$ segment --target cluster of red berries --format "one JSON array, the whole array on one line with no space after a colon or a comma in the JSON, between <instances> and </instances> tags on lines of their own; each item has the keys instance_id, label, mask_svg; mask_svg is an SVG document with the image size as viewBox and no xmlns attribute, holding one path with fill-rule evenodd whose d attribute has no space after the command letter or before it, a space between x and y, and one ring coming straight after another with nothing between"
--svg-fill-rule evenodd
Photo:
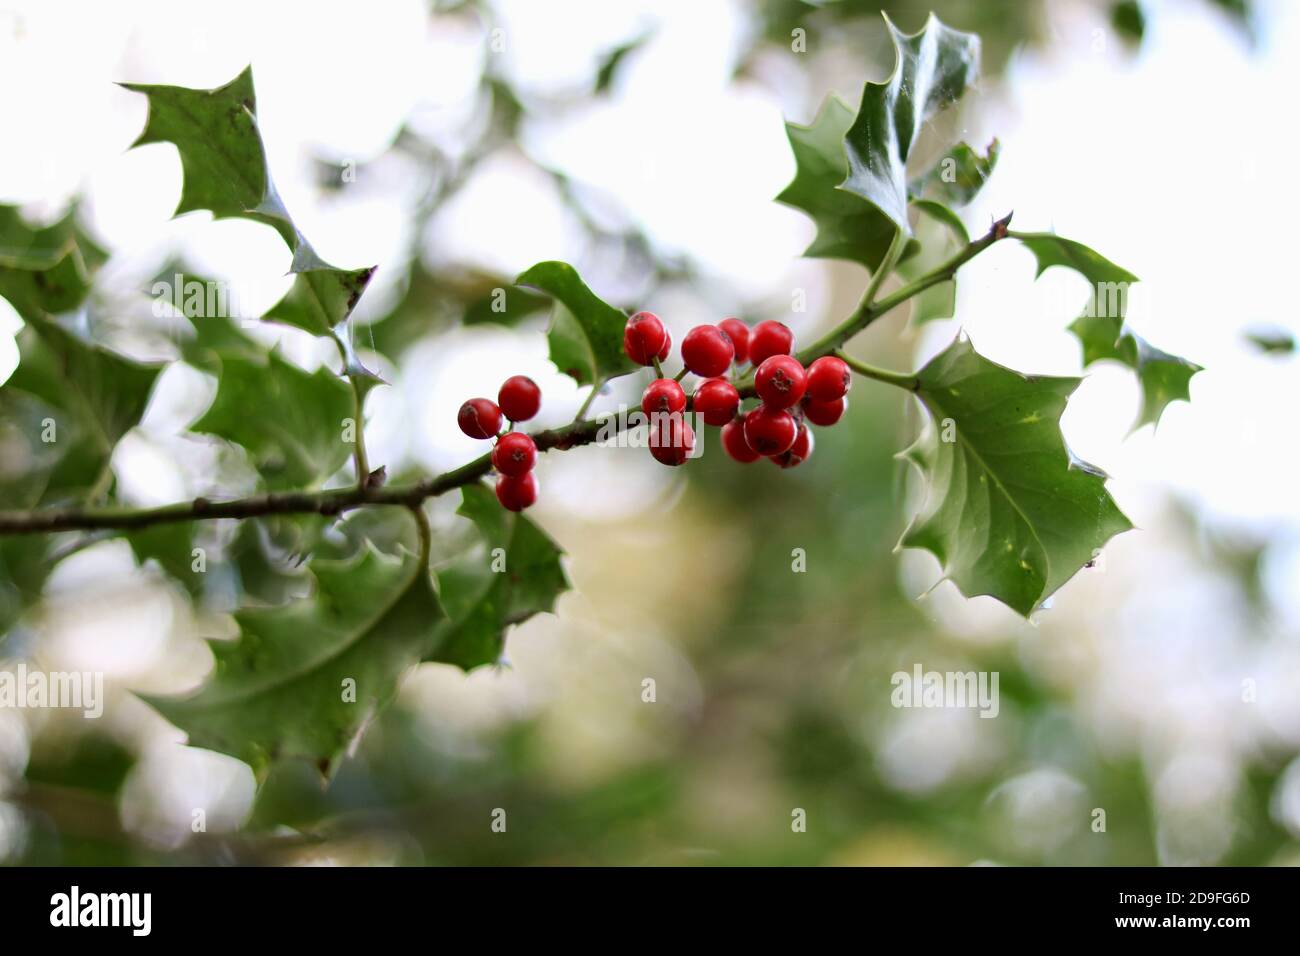
<instances>
[{"instance_id":1,"label":"cluster of red berries","mask_svg":"<svg viewBox=\"0 0 1300 956\"><path fill-rule=\"evenodd\" d=\"M693 395L692 408L709 425L722 426L722 445L730 457L745 464L765 456L784 469L796 466L811 456L814 438L806 425L833 426L845 412L851 379L850 367L837 356L823 356L806 368L792 355L793 333L783 323L767 320L751 329L737 318L728 318L717 324L694 327L681 342L681 354L686 370L704 379ZM672 467L683 463L694 448L695 436L685 417L687 397L677 379L657 378L644 390L641 407L651 421L649 447L654 459ZM631 361L649 366L667 357L672 341L661 320L651 312L638 312L628 320L624 333L624 349ZM748 361L755 369L754 388L762 403L741 415L739 390L723 376L733 363L741 365Z\"/></svg>"},{"instance_id":2,"label":"cluster of red berries","mask_svg":"<svg viewBox=\"0 0 1300 956\"><path fill-rule=\"evenodd\" d=\"M812 454L813 436L807 425L829 426L838 422L845 410L852 375L846 363L835 355L818 358L806 368L792 355L793 333L783 323L767 320L751 328L737 318L727 318L716 325L698 325L687 334L680 345L685 370L703 378L691 400L692 409L709 425L722 426L721 442L729 457L744 464L766 457L784 469L799 465ZM539 412L542 391L530 378L518 374L503 382L495 403L485 398L471 398L459 408L458 425L465 434L474 439L497 439L490 458L499 475L495 493L504 508L517 513L535 503L539 491L534 469L538 452L533 438L522 432L501 430L503 416L513 423L529 420ZM642 409L650 421L649 448L654 459L671 467L684 463L695 446L695 433L686 419L687 395L677 379L659 377L649 384L642 395ZM672 340L661 320L650 311L633 314L624 328L624 350L630 359L640 365L656 365L668 357ZM761 403L742 414L740 392L724 376L732 365L752 364L754 370L754 389Z\"/></svg>"},{"instance_id":3,"label":"cluster of red berries","mask_svg":"<svg viewBox=\"0 0 1300 956\"><path fill-rule=\"evenodd\" d=\"M521 511L535 503L538 495L538 484L533 470L537 459L537 450L534 440L523 432L510 431L500 434L503 415L513 423L529 420L539 412L542 392L535 382L526 376L516 375L507 379L500 388L497 402L482 398L473 398L463 403L458 414L458 425L465 434L474 439L498 438L491 454L492 465L500 474L496 486L496 495L502 506L513 512Z\"/></svg>"}]
</instances>

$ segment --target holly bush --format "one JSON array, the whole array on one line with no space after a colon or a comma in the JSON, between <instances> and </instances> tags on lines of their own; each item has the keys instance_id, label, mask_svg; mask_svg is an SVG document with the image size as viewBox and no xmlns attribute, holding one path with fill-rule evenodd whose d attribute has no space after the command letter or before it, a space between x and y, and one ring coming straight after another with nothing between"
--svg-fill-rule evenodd
<instances>
[{"instance_id":1,"label":"holly bush","mask_svg":"<svg viewBox=\"0 0 1300 956\"><path fill-rule=\"evenodd\" d=\"M899 543L930 552L963 595L989 595L1028 617L1132 524L1106 490L1107 475L1069 450L1059 421L1081 379L1010 369L985 358L963 334L916 371L876 368L846 351L882 318L907 305L914 324L953 317L962 266L996 246L1022 246L1042 272L1056 266L1079 273L1093 290L1069 330L1081 346L1083 366L1115 362L1135 375L1142 397L1134 426L1155 425L1170 402L1186 399L1198 366L1146 342L1127 320L1128 289L1138 278L1073 237L1012 229L1012 211L975 229L962 212L996 168L999 144L932 143L935 160L918 169L918 140L941 128L931 121L976 87L980 41L931 17L914 35L889 25L896 63L886 81L865 83L856 106L828 95L810 125L786 123L796 174L776 200L808 215L817 231L804 255L859 263L870 274L858 305L813 342L798 342L774 319L753 326L735 317L691 331L675 356L652 303L611 304L564 261L540 261L464 310L463 322L515 325L547 308L549 358L589 394L575 422L529 434L517 428L543 400L529 380L508 382L497 397L443 410L494 448L443 474L390 474L365 449L366 398L387 385L376 364L400 361L408 331L381 323L373 355L358 349L354 315L375 270L338 268L321 259L277 192L263 141L251 68L215 90L127 83L148 102L148 119L136 143L174 145L184 173L177 212L248 219L273 228L292 252L292 286L260 321L295 328L330 343L335 361L309 372L246 332L238 320L183 300L194 276L177 270L171 305L187 324L172 359L216 379L215 398L187 430L239 450L256 471L258 488L140 509L120 500L112 462L117 443L139 422L167 365L137 360L88 336L81 318L106 258L73 209L55 223L34 224L12 207L0 207L0 292L22 319L17 370L0 387L0 502L0 628L11 633L35 604L54 565L80 547L115 536L125 540L140 562L154 562L199 601L216 567L264 563L267 540L293 555L310 592L287 599L252 594L233 614L238 638L212 642L215 668L200 690L186 697L148 696L147 701L198 746L234 755L264 776L279 760L305 758L328 779L414 666L433 661L469 670L500 663L510 628L552 608L568 582L558 543L523 512L540 493L532 469L537 457L613 440L647 423L624 409L600 409L608 383L630 375L645 378L650 451L661 463L690 469L698 430L719 425L736 469L767 456L784 467L818 468L812 434L835 423L863 389L909 392L923 415L918 435L899 455L919 472L924 494ZM427 502L454 494L474 534L443 541L425 516Z\"/></svg>"}]
</instances>

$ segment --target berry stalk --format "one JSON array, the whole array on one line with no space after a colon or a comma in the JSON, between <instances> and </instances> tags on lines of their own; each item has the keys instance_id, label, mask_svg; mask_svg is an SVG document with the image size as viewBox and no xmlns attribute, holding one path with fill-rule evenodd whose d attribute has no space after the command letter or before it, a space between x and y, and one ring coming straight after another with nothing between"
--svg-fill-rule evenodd
<instances>
[{"instance_id":1,"label":"berry stalk","mask_svg":"<svg viewBox=\"0 0 1300 956\"><path fill-rule=\"evenodd\" d=\"M883 268L878 270L857 308L845 321L795 356L806 365L816 358L833 352L862 330L894 308L929 288L954 277L959 268L998 241L1008 236L1008 226L1013 214L1009 213L995 222L984 236L974 240L939 266L877 301L872 298L885 277Z\"/></svg>"}]
</instances>

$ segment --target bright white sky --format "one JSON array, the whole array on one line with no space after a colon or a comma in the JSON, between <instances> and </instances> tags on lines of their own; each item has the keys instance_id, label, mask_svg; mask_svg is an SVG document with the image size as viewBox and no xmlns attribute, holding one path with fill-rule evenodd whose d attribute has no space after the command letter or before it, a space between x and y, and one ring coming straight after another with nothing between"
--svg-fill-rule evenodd
<instances>
[{"instance_id":1,"label":"bright white sky","mask_svg":"<svg viewBox=\"0 0 1300 956\"><path fill-rule=\"evenodd\" d=\"M1273 593L1295 624L1300 614L1300 495L1296 494L1297 361L1264 359L1241 344L1242 328L1263 322L1300 330L1293 289L1299 205L1288 177L1300 140L1287 97L1300 87L1300 6L1264 3L1260 46L1254 51L1203 2L1149 2L1149 38L1137 58L1125 53L1080 4L1052 4L1052 47L1020 57L969 135L977 143L996 133L1004 143L998 172L965 217L974 230L1013 208L1018 229L1052 229L1091 245L1144 279L1133 323L1152 343L1207 366L1193 382L1194 405L1174 404L1159 429L1125 439L1137 406L1137 386L1119 369L1092 372L1067 414L1067 434L1077 453L1116 475L1112 492L1140 526L1154 522L1165 494L1185 495L1218 521L1266 532L1285 543L1270 571ZM53 214L75 193L87 193L92 226L126 265L146 271L180 241L204 270L278 295L289 254L269 229L243 222L168 221L180 190L179 165L169 145L126 151L144 121L144 99L113 86L117 79L213 87L253 62L263 129L280 193L317 250L341 267L394 262L405 243L410 197L400 183L321 198L311 179L310 155L362 162L381 154L404 119L448 149L467 116L487 37L469 20L443 18L430 27L421 0L376 3L233 0L204 3L0 1L0 198ZM631 60L613 97L572 112L563 123L527 130L525 148L615 198L663 245L684 251L755 301L809 286L813 302L827 283L824 265L796 259L812 229L802 215L771 202L794 169L782 128L783 104L810 94L729 81L746 22L735 2L498 2L505 71L534 95L559 96L579 89L602 51L655 27L654 40ZM542 381L554 419L570 415L580 395L546 363L542 342L479 329L412 357L405 386L372 397L372 458L408 452L431 468L455 464L479 450L455 431L449 412L464 396L521 369ZM960 286L960 322L985 355L1026 371L1077 374L1079 347L1062 329L1087 297L1081 279L1057 269L1034 285L1032 256L1008 243L968 266ZM506 156L493 162L438 219L428 240L435 247L509 275L540 259L577 257L579 237L546 180ZM714 305L681 296L657 308L679 335L698 321L715 321ZM175 498L185 483L148 458L152 486L122 478L142 498ZM1152 580L1166 624L1196 602L1169 582ZM925 332L923 352L934 352L955 334L955 322ZM593 475L573 492L589 506L600 481ZM13 346L0 334L0 378L13 362ZM1108 693L1142 695L1139 674ZM0 302L0 333L17 328L17 318ZM1142 665L1180 667L1176 653ZM1199 677L1175 673L1169 681L1183 688ZM651 468L626 480L661 482ZM381 265L375 296L394 276ZM415 438L393 421L422 423Z\"/></svg>"}]
</instances>

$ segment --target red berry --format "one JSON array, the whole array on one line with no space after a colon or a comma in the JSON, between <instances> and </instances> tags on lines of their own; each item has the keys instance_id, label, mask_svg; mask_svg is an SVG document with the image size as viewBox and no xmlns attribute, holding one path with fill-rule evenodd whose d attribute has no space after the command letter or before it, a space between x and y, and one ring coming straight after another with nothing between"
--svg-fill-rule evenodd
<instances>
[{"instance_id":1,"label":"red berry","mask_svg":"<svg viewBox=\"0 0 1300 956\"><path fill-rule=\"evenodd\" d=\"M492 438L499 432L501 425L501 410L496 404L485 398L475 398L467 401L461 406L458 415L458 424L462 431L471 438L480 439Z\"/></svg>"},{"instance_id":2,"label":"red berry","mask_svg":"<svg viewBox=\"0 0 1300 956\"><path fill-rule=\"evenodd\" d=\"M805 415L808 421L815 425L822 426L831 426L838 422L847 408L847 398L842 397L830 402L821 402L805 399L802 406Z\"/></svg>"},{"instance_id":3,"label":"red berry","mask_svg":"<svg viewBox=\"0 0 1300 956\"><path fill-rule=\"evenodd\" d=\"M632 361L640 365L647 366L652 365L655 357L665 358L671 340L662 322L654 313L642 311L635 314L628 320L625 326L623 343L625 352Z\"/></svg>"},{"instance_id":4,"label":"red berry","mask_svg":"<svg viewBox=\"0 0 1300 956\"><path fill-rule=\"evenodd\" d=\"M733 419L740 402L740 397L736 388L723 378L711 378L700 384L695 393L693 400L693 410L702 415L706 424L715 426L724 425Z\"/></svg>"},{"instance_id":5,"label":"red berry","mask_svg":"<svg viewBox=\"0 0 1300 956\"><path fill-rule=\"evenodd\" d=\"M657 357L660 362L666 360L669 354L672 342L671 334L665 329L664 340Z\"/></svg>"},{"instance_id":6,"label":"red berry","mask_svg":"<svg viewBox=\"0 0 1300 956\"><path fill-rule=\"evenodd\" d=\"M538 485L535 473L530 471L519 477L503 476L498 479L496 486L496 495L502 506L511 512L519 512L534 504L538 495Z\"/></svg>"},{"instance_id":7,"label":"red berry","mask_svg":"<svg viewBox=\"0 0 1300 956\"><path fill-rule=\"evenodd\" d=\"M795 467L810 457L812 453L814 442L811 430L801 425L794 443L789 450L780 455L772 456L770 460L783 469Z\"/></svg>"},{"instance_id":8,"label":"red berry","mask_svg":"<svg viewBox=\"0 0 1300 956\"><path fill-rule=\"evenodd\" d=\"M735 351L732 341L718 326L701 325L692 329L682 341L681 352L684 363L691 372L704 377L715 377L725 373L732 361Z\"/></svg>"},{"instance_id":9,"label":"red berry","mask_svg":"<svg viewBox=\"0 0 1300 956\"><path fill-rule=\"evenodd\" d=\"M491 457L492 464L501 474L513 477L519 477L531 471L536 463L537 453L536 445L531 437L521 432L512 432L501 437L494 448Z\"/></svg>"},{"instance_id":10,"label":"red berry","mask_svg":"<svg viewBox=\"0 0 1300 956\"><path fill-rule=\"evenodd\" d=\"M794 338L790 329L782 323L772 320L767 320L757 324L751 332L749 343L749 360L756 367L773 355L790 354Z\"/></svg>"},{"instance_id":11,"label":"red berry","mask_svg":"<svg viewBox=\"0 0 1300 956\"><path fill-rule=\"evenodd\" d=\"M805 392L807 381L805 370L798 360L788 355L774 355L762 362L755 374L755 390L764 403L775 408L788 408L798 404Z\"/></svg>"},{"instance_id":12,"label":"red berry","mask_svg":"<svg viewBox=\"0 0 1300 956\"><path fill-rule=\"evenodd\" d=\"M747 413L744 420L744 436L751 449L760 454L769 457L783 453L791 448L797 436L797 425L794 419L788 412L762 405Z\"/></svg>"},{"instance_id":13,"label":"red berry","mask_svg":"<svg viewBox=\"0 0 1300 956\"><path fill-rule=\"evenodd\" d=\"M734 360L737 364L741 364L748 360L749 352L750 329L743 321L734 317L727 317L718 323L719 328L731 339L735 350Z\"/></svg>"},{"instance_id":14,"label":"red berry","mask_svg":"<svg viewBox=\"0 0 1300 956\"><path fill-rule=\"evenodd\" d=\"M676 466L683 463L694 448L695 436L692 428L681 413L661 414L652 417L650 428L649 445L652 456L661 463L670 466Z\"/></svg>"},{"instance_id":15,"label":"red berry","mask_svg":"<svg viewBox=\"0 0 1300 956\"><path fill-rule=\"evenodd\" d=\"M724 450L733 459L742 463L752 463L762 457L759 453L750 448L744 434L744 419L734 419L723 427L721 431L721 439Z\"/></svg>"},{"instance_id":16,"label":"red berry","mask_svg":"<svg viewBox=\"0 0 1300 956\"><path fill-rule=\"evenodd\" d=\"M532 418L539 412L541 401L541 391L535 382L527 376L517 375L509 378L503 383L499 392L498 403L506 418L513 422L522 422Z\"/></svg>"},{"instance_id":17,"label":"red berry","mask_svg":"<svg viewBox=\"0 0 1300 956\"><path fill-rule=\"evenodd\" d=\"M644 391L642 401L642 410L648 416L663 412L675 413L683 411L686 404L686 396L680 384L671 379L661 378L653 381Z\"/></svg>"},{"instance_id":18,"label":"red berry","mask_svg":"<svg viewBox=\"0 0 1300 956\"><path fill-rule=\"evenodd\" d=\"M824 356L815 360L809 367L807 373L807 394L811 400L819 402L831 402L843 397L851 387L852 377L849 367L843 360L835 356Z\"/></svg>"}]
</instances>

